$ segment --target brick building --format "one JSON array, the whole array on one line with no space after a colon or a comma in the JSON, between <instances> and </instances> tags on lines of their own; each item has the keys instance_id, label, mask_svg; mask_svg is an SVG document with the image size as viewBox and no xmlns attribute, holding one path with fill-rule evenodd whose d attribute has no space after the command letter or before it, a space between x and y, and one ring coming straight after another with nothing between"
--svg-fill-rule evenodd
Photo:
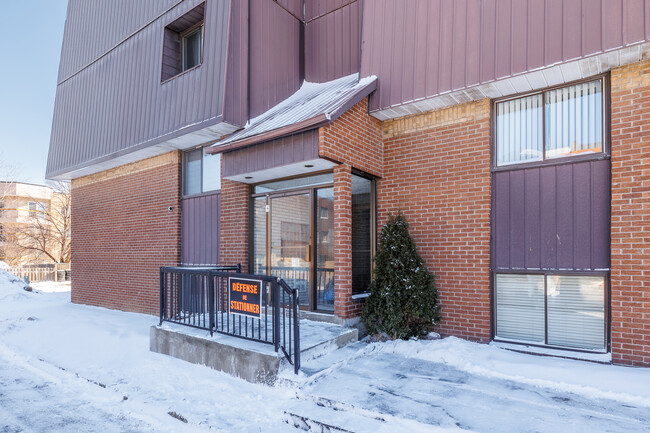
<instances>
[{"instance_id":1,"label":"brick building","mask_svg":"<svg viewBox=\"0 0 650 433\"><path fill-rule=\"evenodd\" d=\"M349 0L149 1L127 15L107 1L87 9L81 0L70 0L62 51L47 177L72 180L73 301L153 314L158 309L157 270L162 265L241 264L249 272L280 276L301 291L302 308L352 321L358 317L370 276L378 231L391 212L403 210L419 250L436 278L442 310L441 333L484 342L493 341L607 356L614 362L650 367L650 281L647 276L650 205L647 146L650 117L650 4L643 2L559 0L554 2Z\"/></svg>"}]
</instances>

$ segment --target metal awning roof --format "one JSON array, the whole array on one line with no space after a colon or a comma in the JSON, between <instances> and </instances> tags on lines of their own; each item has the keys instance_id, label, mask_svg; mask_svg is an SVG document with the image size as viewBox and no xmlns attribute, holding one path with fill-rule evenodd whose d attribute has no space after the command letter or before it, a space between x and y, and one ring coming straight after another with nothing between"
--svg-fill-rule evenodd
<instances>
[{"instance_id":1,"label":"metal awning roof","mask_svg":"<svg viewBox=\"0 0 650 433\"><path fill-rule=\"evenodd\" d=\"M372 76L360 79L356 73L339 79L323 83L304 82L300 89L288 98L259 116L250 120L244 128L215 144L210 147L209 153L216 153L250 145L297 132L318 127L331 122L377 88L377 76Z\"/></svg>"}]
</instances>

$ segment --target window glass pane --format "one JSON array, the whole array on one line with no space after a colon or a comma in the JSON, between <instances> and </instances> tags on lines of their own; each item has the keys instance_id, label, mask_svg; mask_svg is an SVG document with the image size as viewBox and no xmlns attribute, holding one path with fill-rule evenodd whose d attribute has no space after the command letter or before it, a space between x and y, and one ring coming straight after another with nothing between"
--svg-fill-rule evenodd
<instances>
[{"instance_id":1,"label":"window glass pane","mask_svg":"<svg viewBox=\"0 0 650 433\"><path fill-rule=\"evenodd\" d=\"M317 309L334 311L334 222L332 217L334 205L334 193L333 188L323 188L317 190L317 204L319 211L317 222L317 228L316 263L317 271L316 280L317 302Z\"/></svg>"},{"instance_id":2,"label":"window glass pane","mask_svg":"<svg viewBox=\"0 0 650 433\"><path fill-rule=\"evenodd\" d=\"M202 184L202 191L204 192L218 190L221 188L220 170L221 168L221 154L207 154L205 148L203 150Z\"/></svg>"},{"instance_id":3,"label":"window glass pane","mask_svg":"<svg viewBox=\"0 0 650 433\"><path fill-rule=\"evenodd\" d=\"M266 197L258 197L253 200L253 274L266 275L267 272L266 263L267 258L266 253L266 206L267 204Z\"/></svg>"},{"instance_id":4,"label":"window glass pane","mask_svg":"<svg viewBox=\"0 0 650 433\"><path fill-rule=\"evenodd\" d=\"M497 156L497 166L542 160L542 124L543 120L542 111L542 95L538 94L522 98L498 103L496 107L497 115L497 141L496 146Z\"/></svg>"},{"instance_id":5,"label":"window glass pane","mask_svg":"<svg viewBox=\"0 0 650 433\"><path fill-rule=\"evenodd\" d=\"M321 175L291 179L282 181L272 182L255 186L255 193L261 193L277 191L294 188L312 186L323 184L332 183L333 181L333 174L331 173Z\"/></svg>"},{"instance_id":6,"label":"window glass pane","mask_svg":"<svg viewBox=\"0 0 650 433\"><path fill-rule=\"evenodd\" d=\"M352 201L351 208L352 216L351 221L352 265L352 289L353 293L367 292L371 279L372 253L371 249L372 223L372 196L372 181L363 177L352 175Z\"/></svg>"},{"instance_id":7,"label":"window glass pane","mask_svg":"<svg viewBox=\"0 0 650 433\"><path fill-rule=\"evenodd\" d=\"M198 149L185 154L184 169L184 194L187 195L201 193L201 171L202 149Z\"/></svg>"},{"instance_id":8,"label":"window glass pane","mask_svg":"<svg viewBox=\"0 0 650 433\"><path fill-rule=\"evenodd\" d=\"M596 350L605 350L604 291L604 277L576 276L565 276L551 275L547 277L548 339L548 344Z\"/></svg>"},{"instance_id":9,"label":"window glass pane","mask_svg":"<svg viewBox=\"0 0 650 433\"><path fill-rule=\"evenodd\" d=\"M497 337L541 344L545 343L545 311L544 275L536 275L496 274L496 280L497 328L496 333Z\"/></svg>"},{"instance_id":10,"label":"window glass pane","mask_svg":"<svg viewBox=\"0 0 650 433\"><path fill-rule=\"evenodd\" d=\"M545 108L546 112L546 158L552 158L580 154L602 152L603 148L602 135L602 82L598 80L546 92Z\"/></svg>"},{"instance_id":11,"label":"window glass pane","mask_svg":"<svg viewBox=\"0 0 650 433\"><path fill-rule=\"evenodd\" d=\"M183 70L189 69L197 65L201 62L202 34L202 27L199 28L191 32L183 37Z\"/></svg>"}]
</instances>

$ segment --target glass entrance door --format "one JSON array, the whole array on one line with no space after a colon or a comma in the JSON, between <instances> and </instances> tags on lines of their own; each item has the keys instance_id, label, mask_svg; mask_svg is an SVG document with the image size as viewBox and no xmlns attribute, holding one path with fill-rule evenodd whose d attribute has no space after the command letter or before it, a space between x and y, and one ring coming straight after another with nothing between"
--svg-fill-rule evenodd
<instances>
[{"instance_id":1,"label":"glass entrance door","mask_svg":"<svg viewBox=\"0 0 650 433\"><path fill-rule=\"evenodd\" d=\"M312 211L310 201L310 192L279 196L270 196L270 232L268 238L269 244L270 274L282 278L293 288L298 290L301 305L310 305L309 289L311 285L310 279L312 259L311 243L311 231L310 216Z\"/></svg>"}]
</instances>

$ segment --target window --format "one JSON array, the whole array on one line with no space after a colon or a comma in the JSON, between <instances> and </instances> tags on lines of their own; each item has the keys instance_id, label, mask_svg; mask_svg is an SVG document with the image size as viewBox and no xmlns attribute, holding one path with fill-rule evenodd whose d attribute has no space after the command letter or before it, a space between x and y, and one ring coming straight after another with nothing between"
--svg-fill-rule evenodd
<instances>
[{"instance_id":1,"label":"window","mask_svg":"<svg viewBox=\"0 0 650 433\"><path fill-rule=\"evenodd\" d=\"M220 154L207 154L205 147L184 153L183 174L183 195L192 195L219 190L221 186L221 158Z\"/></svg>"},{"instance_id":2,"label":"window","mask_svg":"<svg viewBox=\"0 0 650 433\"><path fill-rule=\"evenodd\" d=\"M604 152L603 135L604 126L603 119L603 80L599 79L496 103L496 153L495 158L497 167L578 155L600 153Z\"/></svg>"},{"instance_id":3,"label":"window","mask_svg":"<svg viewBox=\"0 0 650 433\"><path fill-rule=\"evenodd\" d=\"M163 39L163 48L161 74L161 81L164 82L186 71L198 66L202 63L204 30L205 3L202 3L176 20L165 27Z\"/></svg>"},{"instance_id":4,"label":"window","mask_svg":"<svg viewBox=\"0 0 650 433\"><path fill-rule=\"evenodd\" d=\"M46 217L46 208L45 204L38 202L28 202L28 205L29 213L32 218L36 218L45 219Z\"/></svg>"},{"instance_id":5,"label":"window","mask_svg":"<svg viewBox=\"0 0 650 433\"><path fill-rule=\"evenodd\" d=\"M2 242L6 241L6 239L3 225L1 223L0 226L0 242Z\"/></svg>"},{"instance_id":6,"label":"window","mask_svg":"<svg viewBox=\"0 0 650 433\"><path fill-rule=\"evenodd\" d=\"M320 218L323 219L328 219L329 217L329 208L324 206L321 206L320 209Z\"/></svg>"},{"instance_id":7,"label":"window","mask_svg":"<svg viewBox=\"0 0 650 433\"><path fill-rule=\"evenodd\" d=\"M374 216L374 185L372 180L352 174L351 230L352 260L352 292L357 294L368 291L372 273L372 265L375 231Z\"/></svg>"},{"instance_id":8,"label":"window","mask_svg":"<svg viewBox=\"0 0 650 433\"><path fill-rule=\"evenodd\" d=\"M182 70L184 71L193 68L201 63L203 38L203 25L193 29L182 36Z\"/></svg>"},{"instance_id":9,"label":"window","mask_svg":"<svg viewBox=\"0 0 650 433\"><path fill-rule=\"evenodd\" d=\"M0 218L3 217L4 217L4 212L5 206L3 201L0 201Z\"/></svg>"},{"instance_id":10,"label":"window","mask_svg":"<svg viewBox=\"0 0 650 433\"><path fill-rule=\"evenodd\" d=\"M597 351L605 351L605 280L603 276L594 276L526 274L497 274L495 278L496 294L496 338L538 344Z\"/></svg>"}]
</instances>

